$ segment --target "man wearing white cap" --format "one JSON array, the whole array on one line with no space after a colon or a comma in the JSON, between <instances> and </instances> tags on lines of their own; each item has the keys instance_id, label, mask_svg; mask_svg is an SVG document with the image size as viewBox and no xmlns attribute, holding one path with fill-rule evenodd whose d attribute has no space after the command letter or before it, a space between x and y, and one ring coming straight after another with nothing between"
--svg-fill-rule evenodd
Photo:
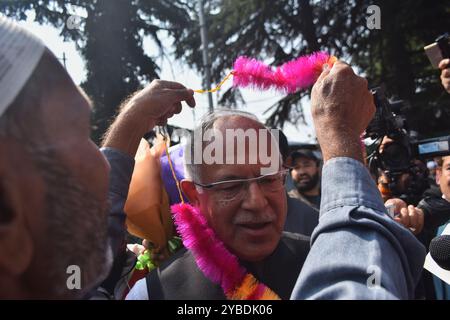
<instances>
[{"instance_id":1,"label":"man wearing white cap","mask_svg":"<svg viewBox=\"0 0 450 320\"><path fill-rule=\"evenodd\" d=\"M108 274L112 258L111 253L116 253L124 218L123 213L110 214L108 222L108 173L110 166L114 168L114 156L120 153L128 154L130 160L128 166L119 170L111 170L110 182L120 182L124 171L133 169L133 157L140 139L135 139L136 143L130 142L134 136L141 137L158 123L163 123L174 114L181 112L181 101L186 100L193 106L193 92L176 83L160 81L154 82L129 101L112 127L106 140L104 153L109 160L110 165L90 138L90 104L54 56L41 41L21 28L11 21L0 16L0 298L66 298L83 297ZM115 197L112 189L109 197ZM108 246L108 234L112 240Z\"/></svg>"}]
</instances>

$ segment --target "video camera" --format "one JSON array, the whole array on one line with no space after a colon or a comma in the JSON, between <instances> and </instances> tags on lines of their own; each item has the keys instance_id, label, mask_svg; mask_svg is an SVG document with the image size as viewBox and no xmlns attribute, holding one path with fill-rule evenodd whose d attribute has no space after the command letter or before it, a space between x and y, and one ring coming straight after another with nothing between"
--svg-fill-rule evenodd
<instances>
[{"instance_id":1,"label":"video camera","mask_svg":"<svg viewBox=\"0 0 450 320\"><path fill-rule=\"evenodd\" d=\"M420 166L415 159L426 159L438 156L450 155L450 136L445 136L423 140L418 140L417 137L413 136L408 128L405 113L410 108L410 104L406 101L401 100L393 101L389 101L386 96L384 86L371 89L376 107L376 111L374 117L367 128L364 138L370 138L374 140L375 149L368 157L368 163L370 171L378 175L379 169L388 177L388 188L391 196L400 198L404 200L408 203L417 203L420 199L424 191L429 187L427 179L427 170L425 166ZM388 137L392 140L384 144L381 151L380 148L384 137ZM406 184L401 178L406 176L408 178Z\"/></svg>"},{"instance_id":2,"label":"video camera","mask_svg":"<svg viewBox=\"0 0 450 320\"><path fill-rule=\"evenodd\" d=\"M404 110L409 108L409 104L402 100L392 102L387 99L384 86L380 86L371 90L376 107L376 111L374 117L366 129L365 138L370 138L379 142L376 151L371 159L376 160L379 168L391 171L402 171L408 168L412 154L412 150L408 133L406 119L402 114ZM381 154L378 149L381 144L382 139L386 136L394 141L385 147Z\"/></svg>"}]
</instances>

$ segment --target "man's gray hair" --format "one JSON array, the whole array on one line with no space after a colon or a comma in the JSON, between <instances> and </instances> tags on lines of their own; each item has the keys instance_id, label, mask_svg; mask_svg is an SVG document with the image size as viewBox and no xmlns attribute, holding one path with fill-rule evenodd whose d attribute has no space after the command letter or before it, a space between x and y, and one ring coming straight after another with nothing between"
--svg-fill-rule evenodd
<instances>
[{"instance_id":1,"label":"man's gray hair","mask_svg":"<svg viewBox=\"0 0 450 320\"><path fill-rule=\"evenodd\" d=\"M245 111L226 109L218 109L203 116L200 121L200 124L194 128L186 144L184 151L184 170L186 179L201 183L201 164L197 163L193 161L195 152L195 139L198 138L203 139L203 133L210 129L213 129L214 123L221 118L238 116L252 120L259 124L266 129L271 130L258 120L258 118L253 114ZM201 142L203 153L203 141Z\"/></svg>"}]
</instances>

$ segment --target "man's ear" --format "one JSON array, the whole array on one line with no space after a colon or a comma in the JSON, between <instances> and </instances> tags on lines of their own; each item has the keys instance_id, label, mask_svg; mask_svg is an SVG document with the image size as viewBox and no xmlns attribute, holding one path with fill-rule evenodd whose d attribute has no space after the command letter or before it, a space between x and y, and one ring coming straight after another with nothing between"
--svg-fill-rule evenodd
<instances>
[{"instance_id":1,"label":"man's ear","mask_svg":"<svg viewBox=\"0 0 450 320\"><path fill-rule=\"evenodd\" d=\"M436 178L435 176L436 183L439 187L440 184L440 180L442 175L442 168L440 167L439 166L436 170Z\"/></svg>"},{"instance_id":2,"label":"man's ear","mask_svg":"<svg viewBox=\"0 0 450 320\"><path fill-rule=\"evenodd\" d=\"M19 181L19 178L25 176L23 171L19 173L18 166L11 164L17 158L12 155L9 148L3 148L0 140L0 149L8 150L8 153L3 153L0 157L0 272L14 276L19 276L27 270L32 260L34 248L31 231L28 228L27 215L34 212L27 212L27 205L26 193L23 187L29 181Z\"/></svg>"},{"instance_id":3,"label":"man's ear","mask_svg":"<svg viewBox=\"0 0 450 320\"><path fill-rule=\"evenodd\" d=\"M194 205L194 206L198 206L199 204L199 194L193 182L185 179L183 179L180 184L181 188L183 192L187 197L190 203Z\"/></svg>"}]
</instances>

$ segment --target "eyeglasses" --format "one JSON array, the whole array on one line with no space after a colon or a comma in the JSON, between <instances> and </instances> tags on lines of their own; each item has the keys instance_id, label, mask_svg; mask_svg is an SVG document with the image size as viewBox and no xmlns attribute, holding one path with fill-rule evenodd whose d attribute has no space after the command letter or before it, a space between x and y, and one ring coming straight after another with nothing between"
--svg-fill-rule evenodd
<instances>
[{"instance_id":1,"label":"eyeglasses","mask_svg":"<svg viewBox=\"0 0 450 320\"><path fill-rule=\"evenodd\" d=\"M215 182L208 184L204 184L193 182L196 186L213 192L218 201L227 202L242 200L247 194L249 187L252 182L257 182L263 194L268 194L282 190L284 187L288 170L283 170L272 174L262 175L257 177L245 179L238 179Z\"/></svg>"}]
</instances>

